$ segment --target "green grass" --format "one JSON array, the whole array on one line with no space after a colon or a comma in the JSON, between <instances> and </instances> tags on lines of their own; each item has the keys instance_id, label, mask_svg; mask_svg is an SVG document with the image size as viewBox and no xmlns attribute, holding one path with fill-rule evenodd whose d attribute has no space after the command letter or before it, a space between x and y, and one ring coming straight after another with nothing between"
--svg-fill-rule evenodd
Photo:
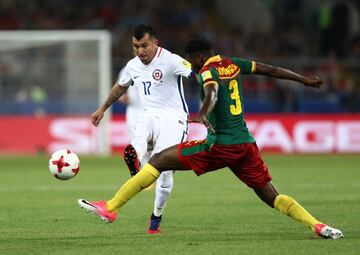
<instances>
[{"instance_id":1,"label":"green grass","mask_svg":"<svg viewBox=\"0 0 360 255\"><path fill-rule=\"evenodd\" d=\"M52 177L47 169L47 157L0 157L0 254L37 254L127 254L278 254L360 254L360 156L293 156L265 155L265 159L279 191L294 197L309 211L316 217L343 230L346 238L339 240L324 240L316 237L302 225L268 207L259 200L254 193L227 170L216 171L197 178L192 172L178 172L175 176L175 186L164 215L161 235L151 236L145 232L153 205L153 192L142 192L122 209L117 221L112 224L105 224L93 215L87 214L76 205L78 197L93 200L110 198L120 185L129 177L121 158L98 158L82 157L79 175L74 179L67 181L60 181Z\"/></svg>"}]
</instances>

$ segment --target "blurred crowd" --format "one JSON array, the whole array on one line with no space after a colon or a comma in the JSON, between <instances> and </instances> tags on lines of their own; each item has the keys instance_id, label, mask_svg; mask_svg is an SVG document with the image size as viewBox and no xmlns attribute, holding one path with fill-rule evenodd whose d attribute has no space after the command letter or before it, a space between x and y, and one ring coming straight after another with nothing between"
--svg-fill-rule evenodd
<instances>
[{"instance_id":1,"label":"blurred crowd","mask_svg":"<svg viewBox=\"0 0 360 255\"><path fill-rule=\"evenodd\" d=\"M305 89L294 88L289 83L256 77L245 79L244 89L253 103L255 112L259 104L267 101L275 105L271 110L288 112L305 111L304 107L318 107L317 102L324 100L323 108L339 106L333 111L356 112L360 110L360 62L360 20L359 16L360 2L356 0L343 1L339 0L306 1L296 0L259 0L270 12L272 19L272 26L270 30L265 31L255 24L250 30L228 24L217 10L215 0L174 0L170 2L165 0L133 0L129 1L113 0L95 0L49 1L1 0L0 5L0 30L31 30L80 29L92 30L97 29L106 29L112 32L113 79L127 60L132 57L131 40L132 29L139 23L149 23L155 28L161 46L179 54L183 54L183 48L187 40L194 35L201 35L211 39L216 50L226 55L232 55L287 67L299 72L307 74L317 73L326 83L327 87L317 94ZM195 89L187 89L189 99L195 98ZM309 103L304 106L302 102Z\"/></svg>"}]
</instances>

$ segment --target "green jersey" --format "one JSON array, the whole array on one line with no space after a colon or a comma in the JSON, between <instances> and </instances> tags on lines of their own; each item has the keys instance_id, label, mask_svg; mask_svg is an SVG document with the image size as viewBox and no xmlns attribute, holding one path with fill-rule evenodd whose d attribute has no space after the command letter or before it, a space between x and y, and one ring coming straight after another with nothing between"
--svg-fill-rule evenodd
<instances>
[{"instance_id":1,"label":"green jersey","mask_svg":"<svg viewBox=\"0 0 360 255\"><path fill-rule=\"evenodd\" d=\"M208 59L199 72L198 79L201 89L200 95L202 100L204 99L204 88L207 84L216 82L219 86L218 93L218 99L214 109L207 115L208 119L215 131L215 134L208 129L207 143L212 144L231 144L254 143L255 140L248 130L244 117L244 110L243 102L241 74L248 74L254 72L256 67L255 61L253 62L237 58L222 58L218 55Z\"/></svg>"}]
</instances>

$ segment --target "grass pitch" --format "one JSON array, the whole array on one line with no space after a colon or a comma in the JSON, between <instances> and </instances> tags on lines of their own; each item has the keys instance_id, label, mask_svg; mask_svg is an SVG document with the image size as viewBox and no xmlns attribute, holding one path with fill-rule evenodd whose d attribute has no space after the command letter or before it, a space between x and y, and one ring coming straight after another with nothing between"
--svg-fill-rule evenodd
<instances>
[{"instance_id":1,"label":"grass pitch","mask_svg":"<svg viewBox=\"0 0 360 255\"><path fill-rule=\"evenodd\" d=\"M174 189L165 212L161 226L162 234L154 236L146 234L148 220L153 208L153 192L143 192L128 203L122 210L117 221L112 224L105 224L94 215L86 214L77 204L77 198L97 200L110 198L120 185L128 179L129 175L121 158L97 158L81 157L81 168L77 177L68 181L60 181L51 176L47 168L48 158L44 156L32 157L0 157L0 255L15 254L49 254L53 255L62 254L168 254L307 254L360 254L360 157L331 155L327 156L294 156L264 155L278 191L292 196L317 218L342 230L346 238L339 240L324 240L316 237L305 227L262 203L251 190L242 183L229 171L225 169L197 177L191 172L176 172Z\"/></svg>"}]
</instances>

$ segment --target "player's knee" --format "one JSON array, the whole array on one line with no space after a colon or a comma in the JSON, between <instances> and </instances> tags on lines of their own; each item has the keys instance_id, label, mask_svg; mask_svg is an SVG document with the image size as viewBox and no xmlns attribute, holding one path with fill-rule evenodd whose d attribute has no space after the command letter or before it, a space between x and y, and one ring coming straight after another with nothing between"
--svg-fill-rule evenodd
<instances>
[{"instance_id":1,"label":"player's knee","mask_svg":"<svg viewBox=\"0 0 360 255\"><path fill-rule=\"evenodd\" d=\"M261 188L254 188L255 193L256 193L261 200L271 207L274 207L274 202L276 198L279 194L278 193L272 186L266 185L265 187Z\"/></svg>"},{"instance_id":2,"label":"player's knee","mask_svg":"<svg viewBox=\"0 0 360 255\"><path fill-rule=\"evenodd\" d=\"M159 153L155 153L151 158L149 161L149 163L159 171L161 172L167 170L164 167L164 158L162 154L164 153L160 152Z\"/></svg>"},{"instance_id":3,"label":"player's knee","mask_svg":"<svg viewBox=\"0 0 360 255\"><path fill-rule=\"evenodd\" d=\"M264 201L271 207L274 207L274 203L276 198L278 195L277 193L271 193L273 194L269 194L267 200L268 201Z\"/></svg>"}]
</instances>

